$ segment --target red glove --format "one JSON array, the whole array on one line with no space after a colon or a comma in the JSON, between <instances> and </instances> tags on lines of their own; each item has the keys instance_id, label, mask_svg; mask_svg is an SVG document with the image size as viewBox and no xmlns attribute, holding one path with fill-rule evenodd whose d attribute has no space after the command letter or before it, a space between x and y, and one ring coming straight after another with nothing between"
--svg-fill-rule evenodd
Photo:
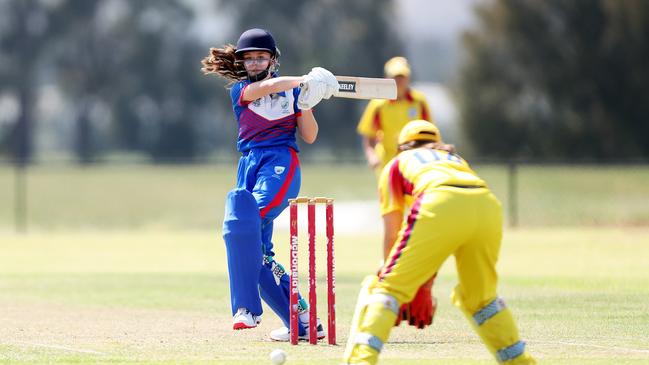
<instances>
[{"instance_id":1,"label":"red glove","mask_svg":"<svg viewBox=\"0 0 649 365\"><path fill-rule=\"evenodd\" d=\"M432 295L431 291L432 287L432 283L435 277L433 277L430 281L421 286L410 304L410 313L409 324L415 326L420 329L422 329L432 324L436 309L437 303L436 299Z\"/></svg>"}]
</instances>

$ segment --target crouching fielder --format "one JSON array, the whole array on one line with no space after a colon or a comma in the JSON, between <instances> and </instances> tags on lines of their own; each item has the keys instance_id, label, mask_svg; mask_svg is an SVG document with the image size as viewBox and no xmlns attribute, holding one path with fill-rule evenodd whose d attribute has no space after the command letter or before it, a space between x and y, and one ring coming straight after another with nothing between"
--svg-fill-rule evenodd
<instances>
[{"instance_id":1,"label":"crouching fielder","mask_svg":"<svg viewBox=\"0 0 649 365\"><path fill-rule=\"evenodd\" d=\"M501 364L537 364L519 337L517 327L510 311L503 300L497 296L497 274L495 269L500 249L502 230L501 204L464 160L452 152L452 146L443 144L439 131L431 122L417 120L407 123L399 137L399 154L385 166L380 179L381 210L384 220L386 238L396 237L388 258L377 276L366 277L357 305L344 357L345 364L376 364L381 350L395 322L401 303L410 302L419 288L431 278L450 255L455 257L459 282L452 294L452 301L466 316L488 349ZM415 199L408 214L404 216L404 198L409 194Z\"/></svg>"}]
</instances>

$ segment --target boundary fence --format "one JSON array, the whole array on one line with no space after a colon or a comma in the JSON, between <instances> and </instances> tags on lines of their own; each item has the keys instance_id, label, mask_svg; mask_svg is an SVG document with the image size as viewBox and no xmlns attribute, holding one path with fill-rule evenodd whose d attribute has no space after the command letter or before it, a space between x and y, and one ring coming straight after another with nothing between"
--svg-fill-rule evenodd
<instances>
[{"instance_id":1,"label":"boundary fence","mask_svg":"<svg viewBox=\"0 0 649 365\"><path fill-rule=\"evenodd\" d=\"M601 174L596 174L601 181L588 182L594 184L601 184L604 192L608 181L612 177L607 169L624 169L637 170L642 174L635 183L638 187L644 184L649 185L649 161L644 160L612 161L605 162L581 161L579 163L562 161L548 161L482 160L473 159L472 165L478 172L486 166L494 167L500 172L505 171L506 177L499 176L497 189L499 197L503 200L507 223L511 227L517 227L521 225L521 211L527 208L521 205L521 192L525 193L527 186L521 186L521 170L526 171L532 169L557 168L566 170L556 175L566 174L570 175L573 171L587 169L601 170ZM12 179L11 185L13 225L15 232L24 233L29 230L29 208L30 204L29 177L29 172L32 166L50 166L50 162L40 162L35 165L26 165L14 164L6 160L0 160L0 167L6 167L13 166ZM98 166L118 166L132 164L141 165L141 162L110 162L98 164ZM229 159L207 162L225 165L236 164L236 159ZM310 161L306 159L304 166L317 166L318 162L331 165L336 162ZM198 163L194 161L191 162L173 161L172 166L184 166ZM642 216L649 222L649 206L645 215L641 212L641 221L631 225L643 225ZM63 164L67 166L76 166L70 161L57 161L51 165ZM649 187L646 192L640 191L640 198L645 197L644 201L649 201ZM576 182L571 189L575 190L574 194L579 194L581 182ZM362 168L362 161L358 160L351 163ZM494 187L490 178L486 178L493 191ZM543 171L536 173L542 177ZM207 161L199 161L199 164L203 164ZM528 175L527 180L531 179Z\"/></svg>"}]
</instances>

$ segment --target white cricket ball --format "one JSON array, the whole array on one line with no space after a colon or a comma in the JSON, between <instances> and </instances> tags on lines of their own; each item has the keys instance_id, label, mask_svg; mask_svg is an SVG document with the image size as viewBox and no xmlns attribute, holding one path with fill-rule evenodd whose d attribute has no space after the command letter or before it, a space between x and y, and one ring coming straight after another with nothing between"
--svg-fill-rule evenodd
<instances>
[{"instance_id":1,"label":"white cricket ball","mask_svg":"<svg viewBox=\"0 0 649 365\"><path fill-rule=\"evenodd\" d=\"M270 354L270 358L272 363L276 365L279 365L284 364L285 360L286 362L287 355L285 351L280 349L274 349Z\"/></svg>"}]
</instances>

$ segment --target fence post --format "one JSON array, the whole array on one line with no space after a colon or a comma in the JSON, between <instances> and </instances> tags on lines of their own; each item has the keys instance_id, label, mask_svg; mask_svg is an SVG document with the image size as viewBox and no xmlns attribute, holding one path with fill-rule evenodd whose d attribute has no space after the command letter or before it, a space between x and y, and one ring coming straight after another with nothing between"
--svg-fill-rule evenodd
<instances>
[{"instance_id":1,"label":"fence post","mask_svg":"<svg viewBox=\"0 0 649 365\"><path fill-rule=\"evenodd\" d=\"M518 190L517 185L518 181L518 166L514 160L510 160L508 166L508 197L509 221L511 227L518 227Z\"/></svg>"},{"instance_id":2,"label":"fence post","mask_svg":"<svg viewBox=\"0 0 649 365\"><path fill-rule=\"evenodd\" d=\"M26 170L26 164L17 161L15 164L14 173L14 221L16 233L26 233L27 229L27 193Z\"/></svg>"}]
</instances>

